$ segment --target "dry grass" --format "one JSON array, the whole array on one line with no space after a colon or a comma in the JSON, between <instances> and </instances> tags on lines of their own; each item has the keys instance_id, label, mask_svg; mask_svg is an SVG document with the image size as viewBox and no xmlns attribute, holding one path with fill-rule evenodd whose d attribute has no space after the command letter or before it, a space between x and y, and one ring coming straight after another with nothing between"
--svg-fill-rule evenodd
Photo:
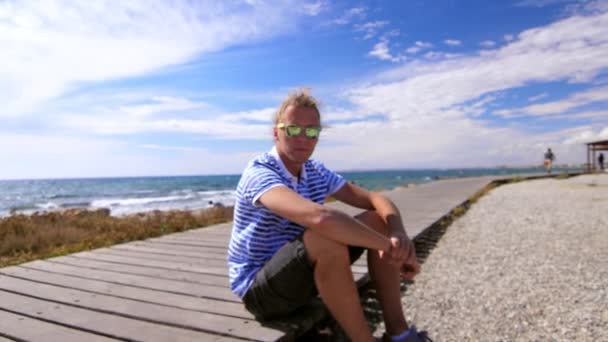
<instances>
[{"instance_id":1,"label":"dry grass","mask_svg":"<svg viewBox=\"0 0 608 342\"><path fill-rule=\"evenodd\" d=\"M83 210L71 210L60 212L52 212L30 215L14 215L0 219L0 267L16 264L32 260L61 255L130 241L143 239L180 231L226 222L232 219L233 211L232 207L214 208L197 211L177 211L141 213L123 217L111 217L108 210L87 211Z\"/></svg>"}]
</instances>

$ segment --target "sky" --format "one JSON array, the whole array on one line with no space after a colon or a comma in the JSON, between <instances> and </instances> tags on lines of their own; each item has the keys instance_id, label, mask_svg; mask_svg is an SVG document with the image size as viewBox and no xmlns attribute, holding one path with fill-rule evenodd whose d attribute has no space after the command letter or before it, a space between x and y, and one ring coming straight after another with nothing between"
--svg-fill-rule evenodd
<instances>
[{"instance_id":1,"label":"sky","mask_svg":"<svg viewBox=\"0 0 608 342\"><path fill-rule=\"evenodd\" d=\"M146 1L0 1L0 179L239 174L251 158L272 148L272 116L285 96L298 87L307 87L320 102L324 129L313 157L338 171L353 170L451 168L540 165L546 148L554 150L557 164L586 162L585 142L608 139L608 1L542 0L491 1L482 0L388 1L271 0L211 1L150 0Z\"/></svg>"}]
</instances>

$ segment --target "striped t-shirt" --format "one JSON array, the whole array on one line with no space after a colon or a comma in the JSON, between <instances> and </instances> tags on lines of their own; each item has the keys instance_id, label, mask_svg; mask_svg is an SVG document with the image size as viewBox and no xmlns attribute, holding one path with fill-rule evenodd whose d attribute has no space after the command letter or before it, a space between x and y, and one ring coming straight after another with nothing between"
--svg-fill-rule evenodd
<instances>
[{"instance_id":1,"label":"striped t-shirt","mask_svg":"<svg viewBox=\"0 0 608 342\"><path fill-rule=\"evenodd\" d=\"M278 186L286 186L306 198L319 204L323 204L327 196L336 192L345 184L345 180L339 175L328 169L320 162L313 160L306 161L302 168L299 180L288 172L283 164L275 148L268 152L251 161L245 169L237 186L233 228L228 250L228 257L230 284L233 292L242 298L249 288L256 274L269 259L286 243L297 237L304 231L303 227L276 214L264 207L257 201L266 191Z\"/></svg>"}]
</instances>

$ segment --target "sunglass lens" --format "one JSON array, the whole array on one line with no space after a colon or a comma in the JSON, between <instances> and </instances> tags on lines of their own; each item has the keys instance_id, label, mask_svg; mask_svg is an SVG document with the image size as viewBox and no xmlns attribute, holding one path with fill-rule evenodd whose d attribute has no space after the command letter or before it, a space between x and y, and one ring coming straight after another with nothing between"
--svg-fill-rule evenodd
<instances>
[{"instance_id":1,"label":"sunglass lens","mask_svg":"<svg viewBox=\"0 0 608 342\"><path fill-rule=\"evenodd\" d=\"M299 135L301 131L301 127L293 125L290 125L286 127L286 132L288 136L295 136Z\"/></svg>"},{"instance_id":2,"label":"sunglass lens","mask_svg":"<svg viewBox=\"0 0 608 342\"><path fill-rule=\"evenodd\" d=\"M305 133L308 138L318 138L318 137L320 133L320 129L316 127L308 127L310 128L306 128Z\"/></svg>"}]
</instances>

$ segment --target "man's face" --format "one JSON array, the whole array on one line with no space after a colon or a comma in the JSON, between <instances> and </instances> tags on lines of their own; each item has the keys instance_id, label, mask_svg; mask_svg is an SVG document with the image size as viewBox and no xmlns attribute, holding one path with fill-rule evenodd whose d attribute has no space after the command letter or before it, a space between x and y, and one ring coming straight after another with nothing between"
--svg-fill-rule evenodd
<instances>
[{"instance_id":1,"label":"man's face","mask_svg":"<svg viewBox=\"0 0 608 342\"><path fill-rule=\"evenodd\" d=\"M310 139L304 134L304 128L298 136L288 136L285 129L274 127L274 135L277 149L282 155L287 157L292 162L298 164L302 164L310 158L319 139ZM296 125L303 128L310 127L320 127L320 120L315 109L307 107L302 107L288 106L280 119L279 123L287 125Z\"/></svg>"}]
</instances>

